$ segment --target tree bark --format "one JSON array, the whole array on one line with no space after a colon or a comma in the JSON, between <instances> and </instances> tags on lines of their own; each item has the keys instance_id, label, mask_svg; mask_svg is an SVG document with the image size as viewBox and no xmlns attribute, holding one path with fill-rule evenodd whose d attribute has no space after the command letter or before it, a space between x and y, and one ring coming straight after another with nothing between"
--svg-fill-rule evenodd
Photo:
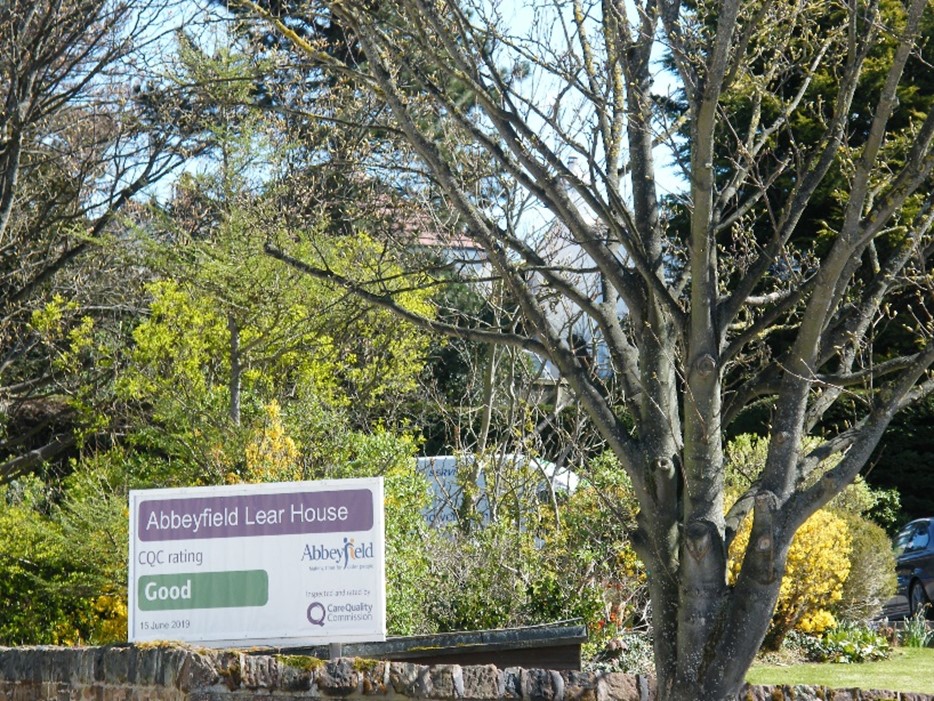
<instances>
[{"instance_id":1,"label":"tree bark","mask_svg":"<svg viewBox=\"0 0 934 701\"><path fill-rule=\"evenodd\" d=\"M242 361L240 351L240 331L237 319L229 313L227 323L229 338L229 351L230 373L228 386L229 394L229 417L232 424L238 428L241 424L241 405Z\"/></svg>"}]
</instances>

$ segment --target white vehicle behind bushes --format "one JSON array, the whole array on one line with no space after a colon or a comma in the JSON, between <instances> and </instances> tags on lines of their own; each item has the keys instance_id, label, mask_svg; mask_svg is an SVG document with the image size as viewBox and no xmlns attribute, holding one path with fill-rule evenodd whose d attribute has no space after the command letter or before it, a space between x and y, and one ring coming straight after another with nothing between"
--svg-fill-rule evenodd
<instances>
[{"instance_id":1,"label":"white vehicle behind bushes","mask_svg":"<svg viewBox=\"0 0 934 701\"><path fill-rule=\"evenodd\" d=\"M485 525L502 518L509 518L522 525L525 510L534 504L549 503L555 505L578 488L579 478L573 471L541 458L512 453L487 456L478 459L474 454L429 456L416 458L416 470L428 480L432 491L432 503L422 511L429 524L440 527L455 525L464 518Z\"/></svg>"}]
</instances>

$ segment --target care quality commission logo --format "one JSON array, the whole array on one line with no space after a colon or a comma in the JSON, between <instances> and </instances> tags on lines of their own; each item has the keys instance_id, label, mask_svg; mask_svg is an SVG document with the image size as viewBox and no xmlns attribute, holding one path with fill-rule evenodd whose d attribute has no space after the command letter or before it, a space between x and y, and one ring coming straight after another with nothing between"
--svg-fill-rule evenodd
<instances>
[{"instance_id":1,"label":"care quality commission logo","mask_svg":"<svg viewBox=\"0 0 934 701\"><path fill-rule=\"evenodd\" d=\"M327 616L327 613L325 607L321 602L315 601L308 606L306 613L307 620L313 625L324 627Z\"/></svg>"}]
</instances>

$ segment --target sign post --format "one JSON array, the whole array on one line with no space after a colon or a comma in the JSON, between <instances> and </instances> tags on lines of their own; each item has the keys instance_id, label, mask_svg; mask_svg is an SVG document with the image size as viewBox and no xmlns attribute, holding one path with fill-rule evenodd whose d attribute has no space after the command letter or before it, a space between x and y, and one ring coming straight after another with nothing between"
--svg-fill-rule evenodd
<instances>
[{"instance_id":1,"label":"sign post","mask_svg":"<svg viewBox=\"0 0 934 701\"><path fill-rule=\"evenodd\" d=\"M130 491L129 602L128 636L130 641L178 640L218 647L253 645L285 646L385 640L385 564L382 478Z\"/></svg>"}]
</instances>

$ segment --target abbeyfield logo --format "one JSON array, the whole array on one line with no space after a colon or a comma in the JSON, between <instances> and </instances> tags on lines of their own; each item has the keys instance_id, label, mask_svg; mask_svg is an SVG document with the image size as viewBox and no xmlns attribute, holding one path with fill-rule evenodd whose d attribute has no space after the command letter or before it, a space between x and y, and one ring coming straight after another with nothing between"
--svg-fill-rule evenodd
<instances>
[{"instance_id":1,"label":"abbeyfield logo","mask_svg":"<svg viewBox=\"0 0 934 701\"><path fill-rule=\"evenodd\" d=\"M346 569L352 562L372 559L374 555L374 543L370 541L357 544L354 539L345 537L341 547L329 547L319 544L306 544L301 557L302 561L326 563L333 563L342 569Z\"/></svg>"}]
</instances>

